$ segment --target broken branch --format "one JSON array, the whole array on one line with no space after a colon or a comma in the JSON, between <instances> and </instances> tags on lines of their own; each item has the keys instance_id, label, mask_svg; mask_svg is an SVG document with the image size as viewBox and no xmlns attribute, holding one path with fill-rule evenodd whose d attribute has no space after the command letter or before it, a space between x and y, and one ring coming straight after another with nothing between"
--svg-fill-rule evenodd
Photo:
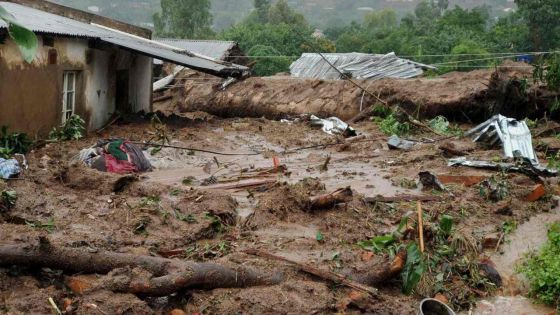
<instances>
[{"instance_id":1,"label":"broken branch","mask_svg":"<svg viewBox=\"0 0 560 315\"><path fill-rule=\"evenodd\" d=\"M377 289L354 281L349 279L343 275L332 272L319 269L309 265L305 264L279 256L266 252L254 249L243 250L244 253L270 259L286 262L296 266L300 270L326 280L341 284L346 286L375 296L379 294Z\"/></svg>"},{"instance_id":2,"label":"broken branch","mask_svg":"<svg viewBox=\"0 0 560 315\"><path fill-rule=\"evenodd\" d=\"M347 188L342 188L335 191L331 193L310 198L309 203L309 210L315 210L328 209L333 207L339 203L343 203L351 201L353 197L353 193L350 187L345 187Z\"/></svg>"}]
</instances>

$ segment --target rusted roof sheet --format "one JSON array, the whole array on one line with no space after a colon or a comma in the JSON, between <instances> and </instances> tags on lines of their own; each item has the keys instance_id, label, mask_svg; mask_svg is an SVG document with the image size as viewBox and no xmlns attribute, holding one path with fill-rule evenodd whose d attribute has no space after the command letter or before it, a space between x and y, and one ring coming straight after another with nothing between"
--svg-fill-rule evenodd
<instances>
[{"instance_id":1,"label":"rusted roof sheet","mask_svg":"<svg viewBox=\"0 0 560 315\"><path fill-rule=\"evenodd\" d=\"M116 30L93 24L89 24L67 18L14 3L4 2L0 2L0 5L3 7L17 19L19 23L37 33L71 37L78 37L94 39L113 44L126 49L145 55L156 58L204 72L224 77L231 76L238 77L245 74L250 70L246 67L224 62L218 62L209 58L187 51L178 47L174 47L160 43ZM0 28L7 28L6 22L0 21Z\"/></svg>"},{"instance_id":2,"label":"rusted roof sheet","mask_svg":"<svg viewBox=\"0 0 560 315\"><path fill-rule=\"evenodd\" d=\"M372 80L386 78L410 78L422 75L425 69L435 69L435 67L415 62L397 57L394 53L384 54L340 53L330 53L322 54L325 58L319 54L313 53L305 53L290 66L292 76L304 78L313 78L329 80L336 80L341 79L341 72L350 76L356 79L368 79ZM337 68L334 69L331 64Z\"/></svg>"}]
</instances>

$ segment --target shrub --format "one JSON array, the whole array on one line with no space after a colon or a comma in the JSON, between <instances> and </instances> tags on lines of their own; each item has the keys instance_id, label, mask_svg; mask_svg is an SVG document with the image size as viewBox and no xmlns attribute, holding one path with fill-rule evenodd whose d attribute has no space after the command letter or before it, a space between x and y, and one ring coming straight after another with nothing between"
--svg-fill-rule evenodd
<instances>
[{"instance_id":1,"label":"shrub","mask_svg":"<svg viewBox=\"0 0 560 315\"><path fill-rule=\"evenodd\" d=\"M560 221L551 226L548 232L548 241L538 254L532 254L520 269L521 272L527 276L531 284L531 293L533 297L546 304L554 306L560 306L560 243Z\"/></svg>"}]
</instances>

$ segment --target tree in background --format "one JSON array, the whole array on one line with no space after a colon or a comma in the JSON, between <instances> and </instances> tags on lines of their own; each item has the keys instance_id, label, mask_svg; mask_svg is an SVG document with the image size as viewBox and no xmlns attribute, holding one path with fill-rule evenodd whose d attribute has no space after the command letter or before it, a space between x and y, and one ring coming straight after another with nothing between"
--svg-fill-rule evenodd
<instances>
[{"instance_id":1,"label":"tree in background","mask_svg":"<svg viewBox=\"0 0 560 315\"><path fill-rule=\"evenodd\" d=\"M255 9L246 20L222 32L219 37L225 40L232 40L238 42L241 49L245 51L255 64L253 68L256 75L264 76L289 71L289 65L304 52L335 52L335 46L330 40L312 37L314 30L301 14L292 9L285 0L280 0L271 6L268 0L254 0Z\"/></svg>"},{"instance_id":2,"label":"tree in background","mask_svg":"<svg viewBox=\"0 0 560 315\"><path fill-rule=\"evenodd\" d=\"M161 12L154 15L154 22L156 35L160 37L186 38L193 39L205 39L213 36L214 34L211 28L212 22L212 16L210 12L211 4L210 0L161 0Z\"/></svg>"},{"instance_id":3,"label":"tree in background","mask_svg":"<svg viewBox=\"0 0 560 315\"><path fill-rule=\"evenodd\" d=\"M531 37L534 51L539 51L557 48L560 46L560 0L515 0L521 15L526 21L530 32L529 36Z\"/></svg>"},{"instance_id":4,"label":"tree in background","mask_svg":"<svg viewBox=\"0 0 560 315\"><path fill-rule=\"evenodd\" d=\"M254 0L255 16L255 18L256 22L261 23L267 23L268 21L268 13L270 9L270 0Z\"/></svg>"}]
</instances>

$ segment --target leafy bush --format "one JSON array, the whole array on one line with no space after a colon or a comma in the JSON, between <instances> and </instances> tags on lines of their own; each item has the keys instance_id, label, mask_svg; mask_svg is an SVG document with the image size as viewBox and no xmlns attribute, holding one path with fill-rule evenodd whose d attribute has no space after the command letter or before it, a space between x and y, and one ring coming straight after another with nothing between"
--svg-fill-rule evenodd
<instances>
[{"instance_id":1,"label":"leafy bush","mask_svg":"<svg viewBox=\"0 0 560 315\"><path fill-rule=\"evenodd\" d=\"M54 128L49 134L49 139L54 141L58 141L77 140L82 138L85 134L86 129L85 128L85 122L80 116L76 115L72 115L60 128Z\"/></svg>"},{"instance_id":2,"label":"leafy bush","mask_svg":"<svg viewBox=\"0 0 560 315\"><path fill-rule=\"evenodd\" d=\"M10 158L11 155L19 153L20 154L26 154L29 150L33 142L25 133L8 133L8 127L4 126L1 128L0 139L0 158Z\"/></svg>"},{"instance_id":3,"label":"leafy bush","mask_svg":"<svg viewBox=\"0 0 560 315\"><path fill-rule=\"evenodd\" d=\"M529 258L519 270L527 276L531 284L531 294L540 301L546 304L556 306L560 306L560 228L560 221L551 226L548 232L548 242L542 249L538 255L534 255Z\"/></svg>"},{"instance_id":4,"label":"leafy bush","mask_svg":"<svg viewBox=\"0 0 560 315\"><path fill-rule=\"evenodd\" d=\"M382 119L380 118L376 118L376 121L381 131L387 135L392 135L403 136L409 134L411 130L411 125L407 122L400 122L393 112L386 117Z\"/></svg>"}]
</instances>

